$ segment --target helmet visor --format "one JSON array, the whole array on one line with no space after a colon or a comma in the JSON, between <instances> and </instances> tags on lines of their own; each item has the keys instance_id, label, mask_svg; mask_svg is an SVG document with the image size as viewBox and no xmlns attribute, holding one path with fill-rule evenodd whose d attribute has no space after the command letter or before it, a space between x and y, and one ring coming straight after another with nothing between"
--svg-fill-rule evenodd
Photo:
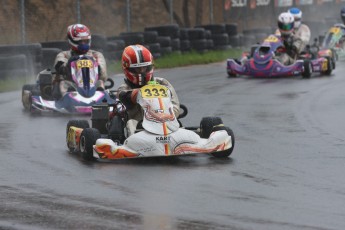
<instances>
[{"instance_id":1,"label":"helmet visor","mask_svg":"<svg viewBox=\"0 0 345 230\"><path fill-rule=\"evenodd\" d=\"M153 67L152 65L147 65L149 66L136 67L132 67L128 68L129 72L133 73L134 74L141 74L145 73L144 74L149 72L151 71Z\"/></svg>"},{"instance_id":2,"label":"helmet visor","mask_svg":"<svg viewBox=\"0 0 345 230\"><path fill-rule=\"evenodd\" d=\"M289 24L278 22L278 28L281 30L285 31L289 31L293 29L294 27L294 23L289 23Z\"/></svg>"}]
</instances>

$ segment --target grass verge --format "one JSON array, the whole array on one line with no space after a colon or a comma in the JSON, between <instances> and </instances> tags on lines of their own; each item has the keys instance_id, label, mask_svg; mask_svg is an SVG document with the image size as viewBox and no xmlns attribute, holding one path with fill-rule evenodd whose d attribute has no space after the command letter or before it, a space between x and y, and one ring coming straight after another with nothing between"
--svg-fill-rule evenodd
<instances>
[{"instance_id":1,"label":"grass verge","mask_svg":"<svg viewBox=\"0 0 345 230\"><path fill-rule=\"evenodd\" d=\"M174 52L154 60L154 64L156 69L169 68L179 67L184 66L202 64L206 64L224 61L228 58L236 58L241 56L242 50L240 49L228 49L230 50L214 51L209 51L204 53L200 53L195 51L184 53ZM118 62L110 64L108 68L109 73L122 73L121 61Z\"/></svg>"}]
</instances>

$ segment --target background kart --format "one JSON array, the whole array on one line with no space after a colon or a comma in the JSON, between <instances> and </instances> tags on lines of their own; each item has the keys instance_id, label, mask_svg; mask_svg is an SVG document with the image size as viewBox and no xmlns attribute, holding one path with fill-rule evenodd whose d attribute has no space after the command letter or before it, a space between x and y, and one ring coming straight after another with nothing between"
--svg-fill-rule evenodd
<instances>
[{"instance_id":1,"label":"background kart","mask_svg":"<svg viewBox=\"0 0 345 230\"><path fill-rule=\"evenodd\" d=\"M111 159L150 157L158 157L177 156L191 154L210 154L216 157L227 157L232 153L235 142L233 131L228 127L224 126L220 117L204 117L201 121L199 127L183 127L181 122L174 116L170 92L165 86L157 85L149 85L141 88L136 101L142 106L144 113L144 120L138 124L135 134L127 137L126 124L127 120L124 108L121 103L117 103L109 106L105 105L93 106L92 121L92 128L89 128L89 123L85 120L72 120L67 123L66 136L67 145L70 151L80 153L85 160L102 159ZM182 105L183 113L178 117L181 118L187 115L187 111L186 107ZM108 108L113 106L112 113Z\"/></svg>"},{"instance_id":2,"label":"background kart","mask_svg":"<svg viewBox=\"0 0 345 230\"><path fill-rule=\"evenodd\" d=\"M345 60L345 42L344 44L345 38L345 26L342 24L335 24L330 28L322 39L322 43L320 47L320 50L329 49L333 51L334 53L334 57L332 57L336 60Z\"/></svg>"},{"instance_id":3,"label":"background kart","mask_svg":"<svg viewBox=\"0 0 345 230\"><path fill-rule=\"evenodd\" d=\"M227 73L229 77L235 77L238 75L244 75L254 77L267 77L296 76L301 75L305 78L310 78L313 72L317 72L323 74L330 75L335 66L331 51L329 50L325 50L315 53L310 53L309 48L302 54L296 62L291 65L283 65L276 57L283 53L287 52L286 51L280 36L274 35L269 35L261 44L252 46L250 52L245 52L242 56L242 60L232 59L227 59Z\"/></svg>"},{"instance_id":4,"label":"background kart","mask_svg":"<svg viewBox=\"0 0 345 230\"><path fill-rule=\"evenodd\" d=\"M97 90L96 83L99 78L98 71L98 63L91 57L81 55L78 59L71 62L70 65L70 73L73 80L73 83L66 81L66 87L67 93L58 100L54 100L52 93L52 79L53 73L48 69L42 71L38 74L36 84L27 84L22 87L22 101L24 108L32 113L54 113L77 114L91 114L91 109L92 105L106 102L109 103L114 103L116 99L109 89L113 87L114 83L111 79L106 80L111 84L106 86L106 90Z\"/></svg>"}]
</instances>

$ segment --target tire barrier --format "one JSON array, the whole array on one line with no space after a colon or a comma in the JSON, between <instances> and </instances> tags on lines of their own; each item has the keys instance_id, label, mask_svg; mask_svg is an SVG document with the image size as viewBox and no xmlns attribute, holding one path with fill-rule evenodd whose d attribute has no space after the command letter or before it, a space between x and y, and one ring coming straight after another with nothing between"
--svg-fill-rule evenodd
<instances>
[{"instance_id":1,"label":"tire barrier","mask_svg":"<svg viewBox=\"0 0 345 230\"><path fill-rule=\"evenodd\" d=\"M41 42L42 49L43 48L57 48L63 50L68 50L70 48L68 42L68 41L64 40L66 41L57 41Z\"/></svg>"},{"instance_id":2,"label":"tire barrier","mask_svg":"<svg viewBox=\"0 0 345 230\"><path fill-rule=\"evenodd\" d=\"M106 36L98 34L93 34L92 36L91 45L92 49L94 49L95 50L103 53L106 50L107 46L107 40Z\"/></svg>"},{"instance_id":3,"label":"tire barrier","mask_svg":"<svg viewBox=\"0 0 345 230\"><path fill-rule=\"evenodd\" d=\"M144 31L157 31L158 35L161 36L168 36L173 39L176 38L180 38L180 29L178 25L176 24L171 24L169 25L157 26L149 27L145 27Z\"/></svg>"},{"instance_id":4,"label":"tire barrier","mask_svg":"<svg viewBox=\"0 0 345 230\"><path fill-rule=\"evenodd\" d=\"M123 33L120 33L119 38L120 36L120 39L124 40L126 46L130 45L139 44L143 45L144 43L144 35L142 33L138 32L127 32Z\"/></svg>"},{"instance_id":5,"label":"tire barrier","mask_svg":"<svg viewBox=\"0 0 345 230\"><path fill-rule=\"evenodd\" d=\"M113 37L109 38L108 36L107 41L107 47L104 52L104 55L107 60L120 60L122 56L122 53L126 45L125 46L125 41L117 37Z\"/></svg>"},{"instance_id":6,"label":"tire barrier","mask_svg":"<svg viewBox=\"0 0 345 230\"><path fill-rule=\"evenodd\" d=\"M225 50L231 47L248 47L258 42L267 34L272 32L272 28L268 27L261 28L242 31L242 33L238 33L238 27L237 23L230 23L226 24L216 24L200 25L193 28L181 28L176 24L171 24L160 26L145 27L143 32L123 32L116 36L107 37L101 34L92 34L92 49L102 51L107 60L120 60L122 55L123 50L126 46L136 44L141 44L149 48L156 59L172 52L188 52L192 50L199 52L206 52L210 50ZM35 75L43 69L52 68L53 63L58 52L69 49L69 43L66 40L62 41L48 41L32 44L5 46L0 46L0 56L12 56L22 54L26 56L26 64L22 68L24 73L32 73ZM317 30L318 21L311 23L311 30ZM331 18L326 18L325 22L332 24L337 19ZM5 63L4 59L0 59L0 61Z\"/></svg>"},{"instance_id":7,"label":"tire barrier","mask_svg":"<svg viewBox=\"0 0 345 230\"><path fill-rule=\"evenodd\" d=\"M42 53L43 57L42 62L42 69L49 69L53 70L54 68L53 64L54 66L55 59L58 53L59 53L63 50L62 49L56 48L42 48Z\"/></svg>"},{"instance_id":8,"label":"tire barrier","mask_svg":"<svg viewBox=\"0 0 345 230\"><path fill-rule=\"evenodd\" d=\"M154 43L146 44L144 46L149 49L152 54L154 58L161 57L161 47L160 43L156 42L158 43Z\"/></svg>"},{"instance_id":9,"label":"tire barrier","mask_svg":"<svg viewBox=\"0 0 345 230\"><path fill-rule=\"evenodd\" d=\"M0 80L10 79L15 78L22 77L26 78L29 76L30 70L29 66L28 65L27 56L23 54L18 54L16 55L8 56L4 56L0 57Z\"/></svg>"},{"instance_id":10,"label":"tire barrier","mask_svg":"<svg viewBox=\"0 0 345 230\"><path fill-rule=\"evenodd\" d=\"M36 74L40 71L41 67L42 57L42 47L40 43L32 43L34 44L8 45L9 46L4 45L0 45L0 53L2 57L12 56L20 54L24 54L26 57L28 61L27 62L27 67L29 72L35 74Z\"/></svg>"}]
</instances>

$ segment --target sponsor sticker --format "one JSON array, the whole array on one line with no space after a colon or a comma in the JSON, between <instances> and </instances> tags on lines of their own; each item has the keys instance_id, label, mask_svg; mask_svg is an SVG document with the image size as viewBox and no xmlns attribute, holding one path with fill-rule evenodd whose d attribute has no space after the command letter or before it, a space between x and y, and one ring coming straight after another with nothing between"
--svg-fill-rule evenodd
<instances>
[{"instance_id":1,"label":"sponsor sticker","mask_svg":"<svg viewBox=\"0 0 345 230\"><path fill-rule=\"evenodd\" d=\"M246 7L247 5L247 0L231 0L231 6L234 7Z\"/></svg>"},{"instance_id":2,"label":"sponsor sticker","mask_svg":"<svg viewBox=\"0 0 345 230\"><path fill-rule=\"evenodd\" d=\"M270 4L270 0L256 0L256 6L268 6Z\"/></svg>"},{"instance_id":3,"label":"sponsor sticker","mask_svg":"<svg viewBox=\"0 0 345 230\"><path fill-rule=\"evenodd\" d=\"M275 0L276 6L281 7L289 7L293 5L293 0L277 0L276 1Z\"/></svg>"},{"instance_id":4,"label":"sponsor sticker","mask_svg":"<svg viewBox=\"0 0 345 230\"><path fill-rule=\"evenodd\" d=\"M170 136L157 136L156 139L156 143L160 143L165 144L170 143Z\"/></svg>"}]
</instances>

